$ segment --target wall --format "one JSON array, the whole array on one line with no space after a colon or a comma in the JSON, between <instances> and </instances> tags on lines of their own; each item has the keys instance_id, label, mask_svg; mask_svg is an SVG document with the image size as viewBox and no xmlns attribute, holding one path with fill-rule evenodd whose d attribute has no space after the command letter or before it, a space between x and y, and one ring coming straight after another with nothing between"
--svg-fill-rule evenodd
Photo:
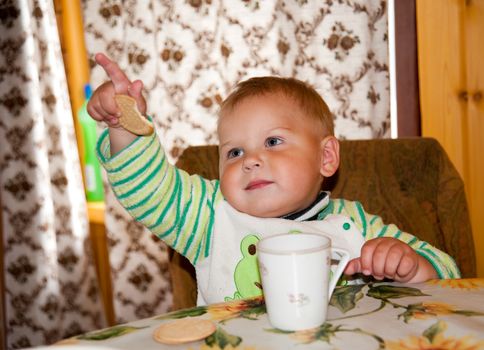
<instances>
[{"instance_id":1,"label":"wall","mask_svg":"<svg viewBox=\"0 0 484 350\"><path fill-rule=\"evenodd\" d=\"M484 0L441 0L437 1L417 0L417 15L420 89L422 128L422 135L437 138L445 149L464 180L472 224L477 260L477 273L479 277L484 277L484 201L484 158L482 154L484 150L484 105L483 97L484 71L482 66L484 27Z\"/></svg>"}]
</instances>

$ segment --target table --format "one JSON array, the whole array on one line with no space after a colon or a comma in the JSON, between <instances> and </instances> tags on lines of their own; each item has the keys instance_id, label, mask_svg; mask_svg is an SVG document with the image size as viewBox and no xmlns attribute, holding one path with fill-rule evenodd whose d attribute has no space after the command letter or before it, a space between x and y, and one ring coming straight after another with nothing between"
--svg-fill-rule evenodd
<instances>
[{"instance_id":1,"label":"table","mask_svg":"<svg viewBox=\"0 0 484 350\"><path fill-rule=\"evenodd\" d=\"M327 322L319 328L295 332L285 332L273 328L268 321L263 298L249 299L181 310L85 334L63 341L63 343L76 343L80 345L104 346L122 349L276 349L296 348L304 350L309 349L386 349L401 350L434 349L455 349L459 350L484 349L484 279L462 279L458 280L433 280L417 284L406 284L387 282L372 282L367 284L338 287L333 294L328 312ZM217 325L217 331L205 340L179 345L166 345L155 342L152 337L152 333L160 324L184 317L199 317L213 320Z\"/></svg>"}]
</instances>

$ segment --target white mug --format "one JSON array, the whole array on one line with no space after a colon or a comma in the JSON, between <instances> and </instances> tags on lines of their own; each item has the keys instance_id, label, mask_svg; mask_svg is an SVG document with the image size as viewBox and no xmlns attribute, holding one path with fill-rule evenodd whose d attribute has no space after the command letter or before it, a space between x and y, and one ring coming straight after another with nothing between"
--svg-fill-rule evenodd
<instances>
[{"instance_id":1,"label":"white mug","mask_svg":"<svg viewBox=\"0 0 484 350\"><path fill-rule=\"evenodd\" d=\"M338 280L347 264L350 257L349 253L343 249L331 248L331 240L327 237L320 234L310 233L290 233L265 237L258 242L257 249L259 268L268 317L273 327L283 330L290 331L300 330L318 327L325 322L329 300ZM339 260L335 270L331 269L331 260Z\"/></svg>"}]
</instances>

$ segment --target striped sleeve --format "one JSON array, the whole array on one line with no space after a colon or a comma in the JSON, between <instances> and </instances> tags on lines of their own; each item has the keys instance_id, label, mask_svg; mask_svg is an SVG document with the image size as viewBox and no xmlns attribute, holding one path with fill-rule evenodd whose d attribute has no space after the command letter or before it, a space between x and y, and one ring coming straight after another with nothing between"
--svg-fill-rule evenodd
<instances>
[{"instance_id":1,"label":"striped sleeve","mask_svg":"<svg viewBox=\"0 0 484 350\"><path fill-rule=\"evenodd\" d=\"M396 225L392 224L387 225L383 223L382 217L366 213L360 202L338 199L334 199L338 203L334 206L339 208L340 213L349 217L353 220L364 236L364 241L380 237L391 237L396 238L406 243L420 255L427 259L432 265L441 279L460 278L460 272L453 258L447 254L426 242L420 240L411 234L401 231Z\"/></svg>"},{"instance_id":2,"label":"striped sleeve","mask_svg":"<svg viewBox=\"0 0 484 350\"><path fill-rule=\"evenodd\" d=\"M150 136L140 137L122 151L111 157L108 133L106 129L101 135L98 141L97 150L98 158L106 171L109 182L117 198L124 208L138 221L145 225L149 230L187 258L194 264L201 258L208 256L211 231L213 230L215 204L222 199L218 180L209 181L197 175L192 176L170 164L167 159L164 151L155 133Z\"/></svg>"}]
</instances>

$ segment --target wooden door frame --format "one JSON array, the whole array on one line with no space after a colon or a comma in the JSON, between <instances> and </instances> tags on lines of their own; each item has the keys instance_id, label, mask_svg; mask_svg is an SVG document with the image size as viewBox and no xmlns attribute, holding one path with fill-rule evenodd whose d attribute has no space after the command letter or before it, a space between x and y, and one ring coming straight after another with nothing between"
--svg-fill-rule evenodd
<instances>
[{"instance_id":1,"label":"wooden door frame","mask_svg":"<svg viewBox=\"0 0 484 350\"><path fill-rule=\"evenodd\" d=\"M397 110L398 137L404 137L421 136L421 122L419 96L418 63L416 11L416 0L387 0L394 1L395 45L395 58Z\"/></svg>"}]
</instances>

